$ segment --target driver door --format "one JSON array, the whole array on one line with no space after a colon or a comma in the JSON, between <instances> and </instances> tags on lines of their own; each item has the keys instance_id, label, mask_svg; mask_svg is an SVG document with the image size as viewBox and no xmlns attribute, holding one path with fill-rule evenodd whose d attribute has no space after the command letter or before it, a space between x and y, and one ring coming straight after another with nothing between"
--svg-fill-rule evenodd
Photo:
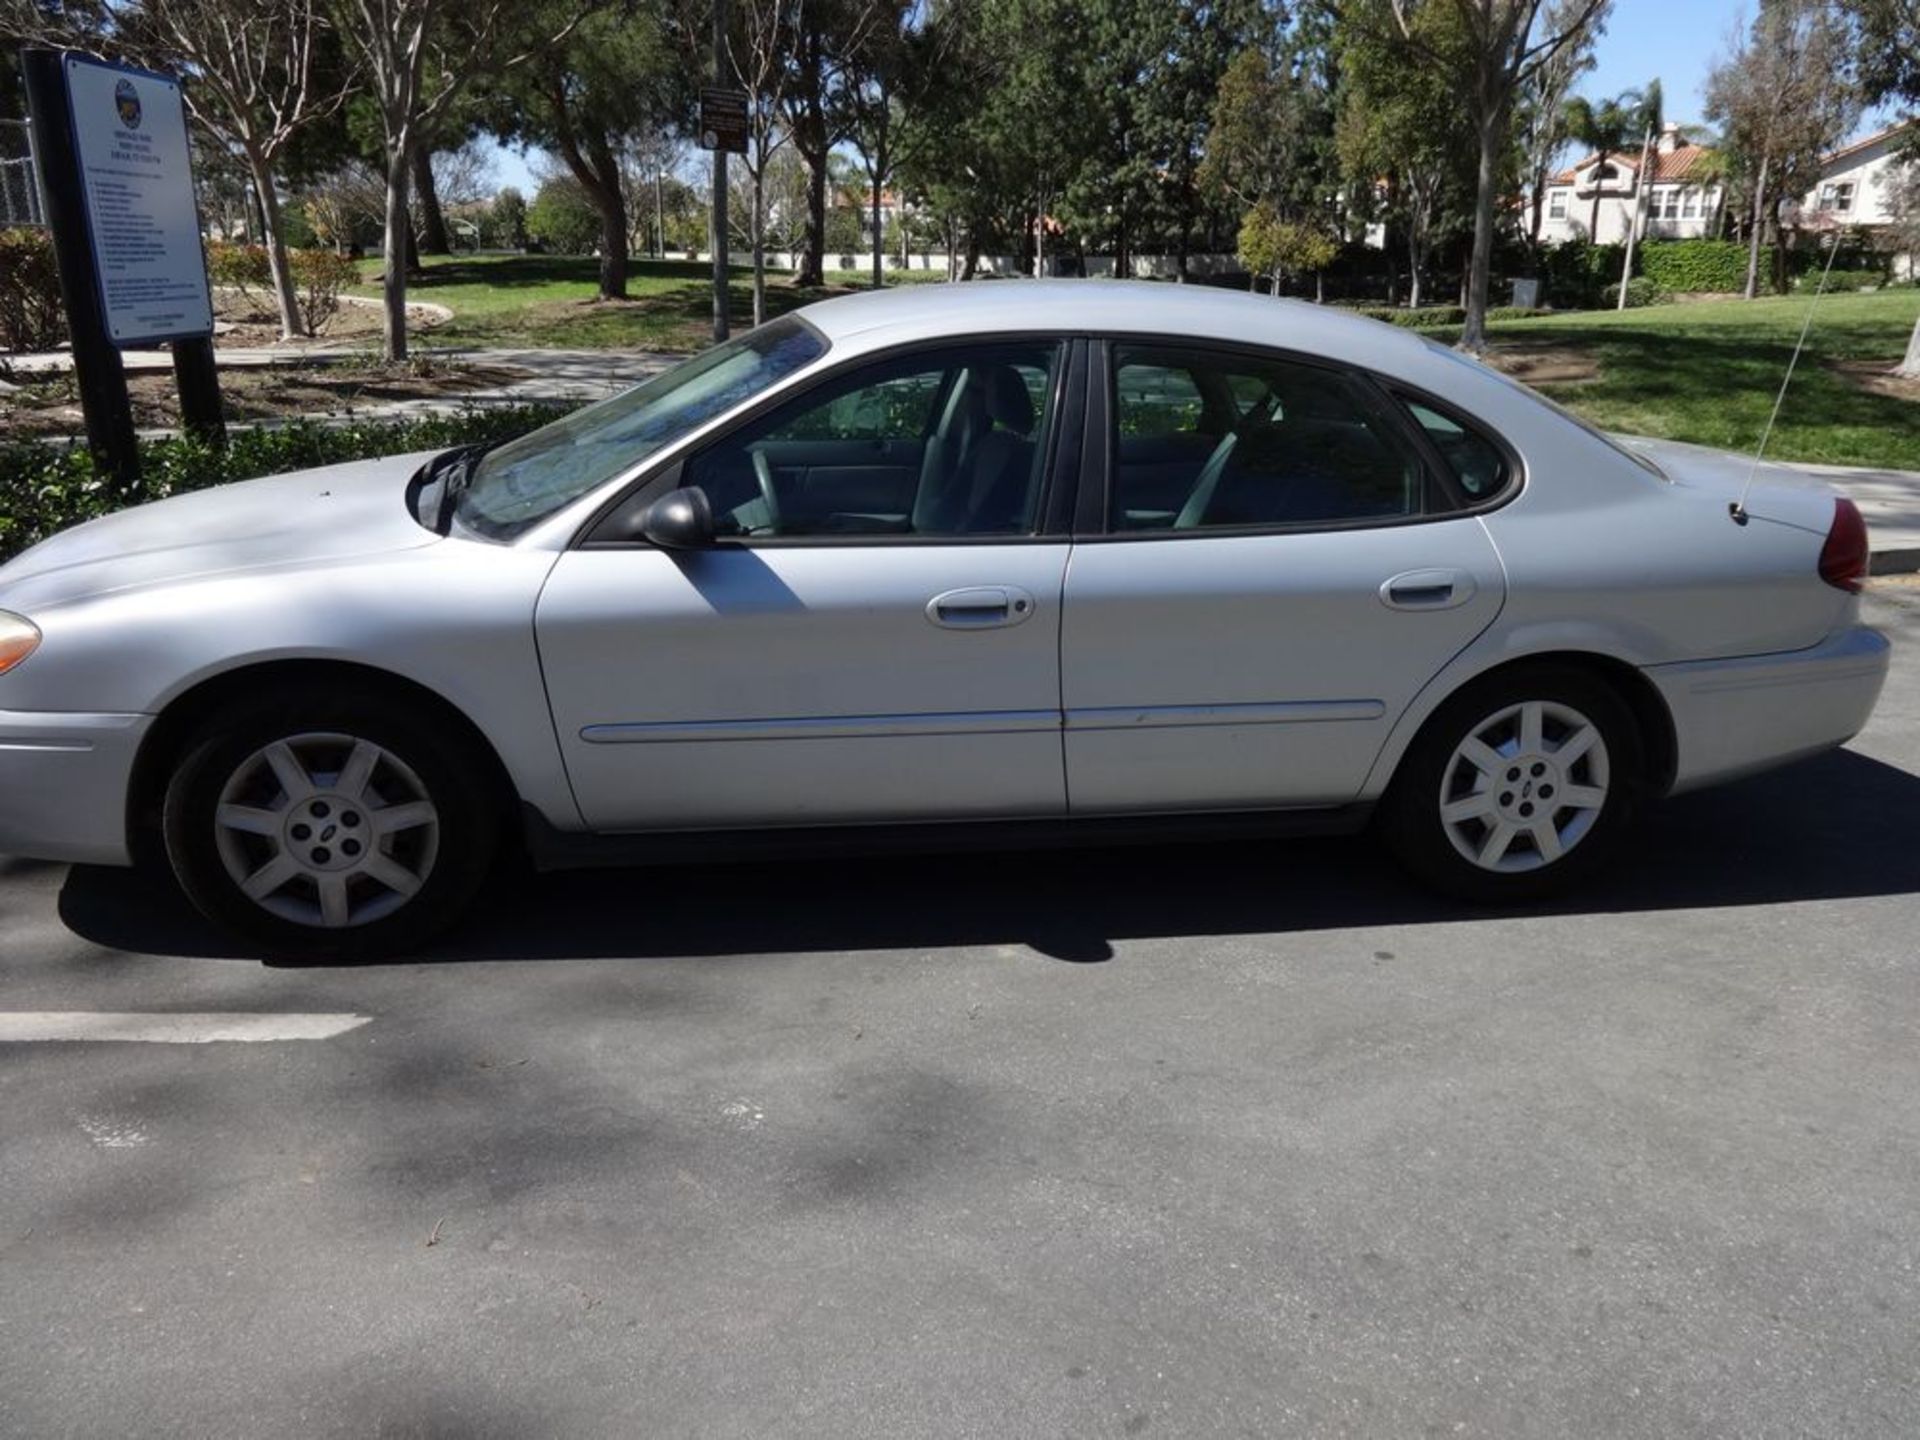
<instances>
[{"instance_id":1,"label":"driver door","mask_svg":"<svg viewBox=\"0 0 1920 1440\"><path fill-rule=\"evenodd\" d=\"M719 536L710 547L670 552L641 542L578 547L561 556L539 602L536 624L559 742L582 813L593 830L724 828L1064 814L1058 645L1068 539L1044 523L1052 480L1074 463L1059 443L1070 355L1078 377L1079 345L1039 340L921 350L831 378L766 415L743 423L686 459L681 482L706 492Z\"/></svg>"}]
</instances>

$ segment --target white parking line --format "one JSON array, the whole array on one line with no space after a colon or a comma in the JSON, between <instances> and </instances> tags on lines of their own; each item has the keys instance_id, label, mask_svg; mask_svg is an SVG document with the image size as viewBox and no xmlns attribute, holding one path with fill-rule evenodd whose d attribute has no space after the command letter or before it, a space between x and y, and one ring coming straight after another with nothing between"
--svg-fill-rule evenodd
<instances>
[{"instance_id":1,"label":"white parking line","mask_svg":"<svg viewBox=\"0 0 1920 1440\"><path fill-rule=\"evenodd\" d=\"M237 1012L166 1013L140 1012L0 1012L0 1042L135 1042L185 1044L329 1039L367 1024L371 1017L352 1014L272 1014Z\"/></svg>"}]
</instances>

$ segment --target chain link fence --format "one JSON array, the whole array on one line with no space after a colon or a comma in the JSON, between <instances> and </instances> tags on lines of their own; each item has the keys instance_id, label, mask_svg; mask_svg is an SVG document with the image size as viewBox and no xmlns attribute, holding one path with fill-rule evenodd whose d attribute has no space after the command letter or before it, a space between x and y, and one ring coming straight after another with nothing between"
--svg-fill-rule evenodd
<instances>
[{"instance_id":1,"label":"chain link fence","mask_svg":"<svg viewBox=\"0 0 1920 1440\"><path fill-rule=\"evenodd\" d=\"M45 225L29 125L26 120L0 119L0 227Z\"/></svg>"}]
</instances>

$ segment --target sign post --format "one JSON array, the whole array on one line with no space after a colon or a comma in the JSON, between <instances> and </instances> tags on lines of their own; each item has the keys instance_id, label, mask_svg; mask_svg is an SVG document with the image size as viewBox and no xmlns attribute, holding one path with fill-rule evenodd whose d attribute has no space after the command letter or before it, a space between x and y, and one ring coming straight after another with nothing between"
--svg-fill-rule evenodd
<instances>
[{"instance_id":1,"label":"sign post","mask_svg":"<svg viewBox=\"0 0 1920 1440\"><path fill-rule=\"evenodd\" d=\"M713 0L713 59L715 86L700 90L699 146L712 154L712 196L713 338L717 344L729 335L728 290L728 154L747 154L747 94L718 86L726 73L726 25L725 0Z\"/></svg>"},{"instance_id":2,"label":"sign post","mask_svg":"<svg viewBox=\"0 0 1920 1440\"><path fill-rule=\"evenodd\" d=\"M118 484L132 485L139 469L120 348L171 342L185 428L219 442L225 435L212 347L213 313L193 184L184 106L176 78L112 65L78 54L29 49L23 56L48 218L60 274L90 444Z\"/></svg>"}]
</instances>

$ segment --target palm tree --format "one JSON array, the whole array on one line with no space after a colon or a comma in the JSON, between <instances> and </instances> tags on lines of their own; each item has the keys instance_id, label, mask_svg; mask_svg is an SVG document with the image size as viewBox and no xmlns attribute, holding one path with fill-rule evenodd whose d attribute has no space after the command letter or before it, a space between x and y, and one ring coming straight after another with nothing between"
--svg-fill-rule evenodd
<instances>
[{"instance_id":1,"label":"palm tree","mask_svg":"<svg viewBox=\"0 0 1920 1440\"><path fill-rule=\"evenodd\" d=\"M1628 284L1632 271L1635 245L1644 206L1651 196L1652 172L1655 142L1664 125L1661 82L1656 78L1644 90L1627 93L1622 99L1631 98L1633 115L1644 135L1633 204L1631 208L1616 309L1625 310L1628 302Z\"/></svg>"},{"instance_id":2,"label":"palm tree","mask_svg":"<svg viewBox=\"0 0 1920 1440\"><path fill-rule=\"evenodd\" d=\"M1601 189L1609 156L1622 151L1637 128L1633 106L1634 92L1628 92L1624 95L1594 103L1581 96L1566 102L1566 132L1575 141L1588 146L1595 152L1593 197L1590 211L1589 240L1598 243L1597 231Z\"/></svg>"}]
</instances>

